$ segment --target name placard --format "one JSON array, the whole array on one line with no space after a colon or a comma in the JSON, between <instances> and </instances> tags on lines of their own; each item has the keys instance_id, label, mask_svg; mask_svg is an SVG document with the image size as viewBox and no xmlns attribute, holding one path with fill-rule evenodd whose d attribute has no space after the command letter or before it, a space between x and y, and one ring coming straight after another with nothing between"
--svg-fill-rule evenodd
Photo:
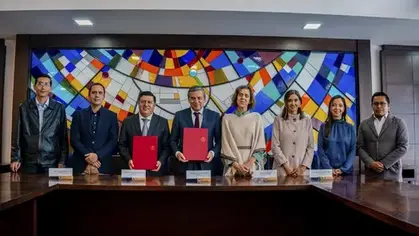
<instances>
[{"instance_id":1,"label":"name placard","mask_svg":"<svg viewBox=\"0 0 419 236\"><path fill-rule=\"evenodd\" d=\"M48 172L48 176L51 178L66 179L73 179L73 169L71 168L49 168Z\"/></svg>"},{"instance_id":2,"label":"name placard","mask_svg":"<svg viewBox=\"0 0 419 236\"><path fill-rule=\"evenodd\" d=\"M331 169L324 169L314 170L310 169L310 178L332 178L333 180L333 170Z\"/></svg>"},{"instance_id":3,"label":"name placard","mask_svg":"<svg viewBox=\"0 0 419 236\"><path fill-rule=\"evenodd\" d=\"M146 179L146 170L136 170L126 169L122 169L121 172L121 178L124 179L128 179L136 181L145 181Z\"/></svg>"},{"instance_id":4,"label":"name placard","mask_svg":"<svg viewBox=\"0 0 419 236\"><path fill-rule=\"evenodd\" d=\"M199 183L207 182L211 182L211 171L209 170L187 170L186 173L186 181L191 180L195 181L195 180Z\"/></svg>"},{"instance_id":5,"label":"name placard","mask_svg":"<svg viewBox=\"0 0 419 236\"><path fill-rule=\"evenodd\" d=\"M277 181L277 170L254 170L252 174L252 179L261 179L265 181Z\"/></svg>"}]
</instances>

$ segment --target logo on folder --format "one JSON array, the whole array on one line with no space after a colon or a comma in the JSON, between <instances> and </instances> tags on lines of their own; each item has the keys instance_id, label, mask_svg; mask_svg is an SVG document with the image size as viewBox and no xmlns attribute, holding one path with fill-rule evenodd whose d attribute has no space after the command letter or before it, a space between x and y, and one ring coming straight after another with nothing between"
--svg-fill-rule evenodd
<instances>
[{"instance_id":1,"label":"logo on folder","mask_svg":"<svg viewBox=\"0 0 419 236\"><path fill-rule=\"evenodd\" d=\"M201 142L205 142L206 138L205 140L205 137L201 137L200 141L201 139Z\"/></svg>"},{"instance_id":2,"label":"logo on folder","mask_svg":"<svg viewBox=\"0 0 419 236\"><path fill-rule=\"evenodd\" d=\"M150 145L150 150L154 151L155 150L155 146L153 144L151 147Z\"/></svg>"}]
</instances>

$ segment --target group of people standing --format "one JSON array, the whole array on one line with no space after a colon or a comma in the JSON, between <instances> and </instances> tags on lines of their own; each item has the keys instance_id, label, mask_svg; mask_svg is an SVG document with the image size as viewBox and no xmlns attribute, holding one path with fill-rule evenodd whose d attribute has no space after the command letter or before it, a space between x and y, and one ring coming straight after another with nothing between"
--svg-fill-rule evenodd
<instances>
[{"instance_id":1,"label":"group of people standing","mask_svg":"<svg viewBox=\"0 0 419 236\"><path fill-rule=\"evenodd\" d=\"M75 111L70 131L70 142L74 150L72 157L68 159L67 120L64 106L49 97L53 80L46 74L35 79L36 97L27 101L20 105L16 136L12 145L11 170L17 172L22 165L23 171L31 173L41 173L52 167L71 166L77 174L111 173L113 168L112 154L118 146L120 155L129 168L135 168L132 161L133 141L134 136L158 136L158 159L155 170L148 171L148 175L164 175L163 167L171 161L177 174L183 174L188 170L211 170L213 175L240 176L250 176L254 170L265 169L267 159L264 123L260 114L251 111L256 104L252 88L246 85L237 87L232 97L234 112L220 116L217 112L204 108L207 98L205 90L200 86L191 87L188 92L189 108L176 112L170 133L167 119L155 114L156 98L153 93L146 91L140 93L138 103L140 113L127 117L123 122L119 132L116 114L102 107L105 94L105 87L98 83L91 85L89 92L90 107ZM390 99L384 92L377 92L371 98L373 115L361 123L357 134L354 126L346 122L347 108L345 97L335 96L330 100L327 120L320 128L318 135L318 148L317 153L321 169L332 169L335 176L353 174L353 165L357 151L366 168L365 174L381 178L399 179L401 174L401 159L407 151L408 143L408 133L405 121L389 113ZM274 119L271 147L273 158L273 169L277 169L279 175L296 177L307 174L312 165L314 153L314 138L311 118L302 112L302 98L297 90L289 90L285 95L282 113ZM183 129L192 128L206 128L208 132L207 161L188 161L183 152Z\"/></svg>"}]
</instances>

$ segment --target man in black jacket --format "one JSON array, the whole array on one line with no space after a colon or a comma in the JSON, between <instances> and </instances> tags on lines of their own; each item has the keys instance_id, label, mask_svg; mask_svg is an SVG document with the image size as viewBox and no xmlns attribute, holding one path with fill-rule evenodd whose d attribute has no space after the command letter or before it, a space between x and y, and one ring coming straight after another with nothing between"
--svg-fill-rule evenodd
<instances>
[{"instance_id":1,"label":"man in black jacket","mask_svg":"<svg viewBox=\"0 0 419 236\"><path fill-rule=\"evenodd\" d=\"M10 167L13 172L17 172L22 165L23 172L30 173L43 173L47 172L49 168L63 167L68 155L68 141L65 109L64 105L50 98L49 95L52 89L52 78L47 75L43 75L36 78L34 87L36 94L35 98L26 101L20 105L16 134L12 144L11 164Z\"/></svg>"}]
</instances>

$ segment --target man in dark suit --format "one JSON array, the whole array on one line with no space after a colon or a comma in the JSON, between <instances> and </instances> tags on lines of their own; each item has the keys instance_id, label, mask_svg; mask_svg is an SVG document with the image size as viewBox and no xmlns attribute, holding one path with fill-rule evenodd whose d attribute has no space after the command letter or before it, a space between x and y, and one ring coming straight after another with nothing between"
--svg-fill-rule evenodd
<instances>
[{"instance_id":1,"label":"man in dark suit","mask_svg":"<svg viewBox=\"0 0 419 236\"><path fill-rule=\"evenodd\" d=\"M72 166L75 173L79 173L83 172L87 174L103 173L108 174L113 174L114 172L112 157L113 152L117 146L118 128L117 114L102 107L102 103L105 96L105 89L103 85L99 83L96 83L91 86L89 93L89 98L92 105L88 108L77 111L73 114L73 118L70 133L71 144L74 150L73 156L69 161L68 165Z\"/></svg>"},{"instance_id":2,"label":"man in dark suit","mask_svg":"<svg viewBox=\"0 0 419 236\"><path fill-rule=\"evenodd\" d=\"M151 91L147 91L140 92L138 104L140 108L138 114L128 117L123 121L120 134L119 145L120 156L127 161L129 168L134 168L132 159L133 145L133 136L158 136L158 159L156 169L147 172L147 176L160 176L164 174L164 166L170 154L170 139L168 120L154 113L156 102L156 97Z\"/></svg>"},{"instance_id":3,"label":"man in dark suit","mask_svg":"<svg viewBox=\"0 0 419 236\"><path fill-rule=\"evenodd\" d=\"M188 100L190 104L190 108L189 108L176 112L173 123L171 138L171 147L174 154L178 161L177 174L185 174L186 170L211 170L213 175L222 175L222 166L220 158L221 140L221 122L219 113L204 108L206 97L204 89L198 86L194 86L189 89L188 94ZM201 161L187 161L183 153L183 134L184 128L208 128L208 149L207 160L203 162Z\"/></svg>"}]
</instances>

